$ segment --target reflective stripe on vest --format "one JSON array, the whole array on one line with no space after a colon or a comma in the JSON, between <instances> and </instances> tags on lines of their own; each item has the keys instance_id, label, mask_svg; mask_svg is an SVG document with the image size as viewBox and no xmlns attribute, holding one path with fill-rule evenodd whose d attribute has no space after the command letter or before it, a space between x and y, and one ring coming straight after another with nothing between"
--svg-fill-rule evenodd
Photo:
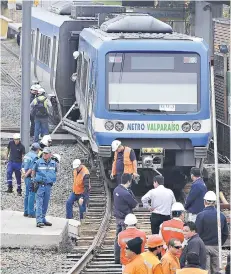
<instances>
[{"instance_id":1,"label":"reflective stripe on vest","mask_svg":"<svg viewBox=\"0 0 231 274\"><path fill-rule=\"evenodd\" d=\"M173 238L177 239L182 242L184 241L183 228L183 222L179 220L174 219L167 221L163 222L161 229L162 236L167 245L168 244L170 239Z\"/></svg>"},{"instance_id":2,"label":"reflective stripe on vest","mask_svg":"<svg viewBox=\"0 0 231 274\"><path fill-rule=\"evenodd\" d=\"M134 170L132 161L130 159L131 148L127 147L125 147L124 150L124 155L123 153L124 161L124 173L127 173L131 174L135 172ZM116 151L114 155L114 161L112 167L112 175L116 175L116 161L117 163L118 152Z\"/></svg>"},{"instance_id":3,"label":"reflective stripe on vest","mask_svg":"<svg viewBox=\"0 0 231 274\"><path fill-rule=\"evenodd\" d=\"M84 166L81 166L82 168L80 172L78 174L76 168L73 172L74 177L73 192L76 194L80 194L84 193L84 185L83 180L85 175L89 174L89 173L88 169ZM90 179L89 181L89 189L90 187Z\"/></svg>"},{"instance_id":4,"label":"reflective stripe on vest","mask_svg":"<svg viewBox=\"0 0 231 274\"><path fill-rule=\"evenodd\" d=\"M39 166L38 169L39 170L55 170L55 167L50 167L52 166L48 167Z\"/></svg>"},{"instance_id":5,"label":"reflective stripe on vest","mask_svg":"<svg viewBox=\"0 0 231 274\"><path fill-rule=\"evenodd\" d=\"M141 255L143 258L146 265L149 269L149 272L147 273L153 273L152 270L156 268L156 266L160 264L161 263L157 256L155 256L152 252L148 251L141 254Z\"/></svg>"}]
</instances>

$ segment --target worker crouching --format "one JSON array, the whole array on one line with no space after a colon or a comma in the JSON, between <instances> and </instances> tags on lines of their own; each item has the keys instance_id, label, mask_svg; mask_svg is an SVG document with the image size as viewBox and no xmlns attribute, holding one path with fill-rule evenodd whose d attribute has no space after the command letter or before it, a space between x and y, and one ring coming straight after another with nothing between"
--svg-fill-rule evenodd
<instances>
[{"instance_id":1,"label":"worker crouching","mask_svg":"<svg viewBox=\"0 0 231 274\"><path fill-rule=\"evenodd\" d=\"M73 167L74 171L73 172L74 180L73 187L73 191L70 195L66 203L66 218L68 219L72 219L73 217L73 205L75 201L78 201L79 208L80 220L82 220L86 211L86 209L89 197L90 185L90 175L88 169L83 165L82 165L80 160L76 158L73 162Z\"/></svg>"},{"instance_id":2,"label":"worker crouching","mask_svg":"<svg viewBox=\"0 0 231 274\"><path fill-rule=\"evenodd\" d=\"M57 165L55 161L51 159L51 152L48 148L44 148L42 157L38 160L37 160L32 170L32 178L34 189L36 193L36 217L37 227L49 226L53 225L49 222L47 222L45 217L47 211L50 198L52 184L56 182L56 179Z\"/></svg>"}]
</instances>

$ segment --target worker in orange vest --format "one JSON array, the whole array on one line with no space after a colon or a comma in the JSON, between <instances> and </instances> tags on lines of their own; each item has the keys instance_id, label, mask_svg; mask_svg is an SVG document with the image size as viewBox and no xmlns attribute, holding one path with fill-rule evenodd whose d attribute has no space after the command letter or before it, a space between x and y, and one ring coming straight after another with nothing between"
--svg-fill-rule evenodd
<instances>
[{"instance_id":1,"label":"worker in orange vest","mask_svg":"<svg viewBox=\"0 0 231 274\"><path fill-rule=\"evenodd\" d=\"M142 240L140 237L136 237L136 238L129 240L126 245L126 257L128 258L129 262L125 267L122 273L125 274L149 274L148 269L141 254L142 246Z\"/></svg>"},{"instance_id":2,"label":"worker in orange vest","mask_svg":"<svg viewBox=\"0 0 231 274\"><path fill-rule=\"evenodd\" d=\"M199 255L195 252L190 252L186 255L187 265L182 269L180 269L176 271L176 274L208 274L208 271L200 268L200 260Z\"/></svg>"},{"instance_id":3,"label":"worker in orange vest","mask_svg":"<svg viewBox=\"0 0 231 274\"><path fill-rule=\"evenodd\" d=\"M147 242L148 251L141 254L141 255L144 259L145 263L149 270L148 274L163 274L162 266L160 261L157 255L160 254L164 244L163 238L159 235L158 234L154 234L154 235L149 236Z\"/></svg>"},{"instance_id":4,"label":"worker in orange vest","mask_svg":"<svg viewBox=\"0 0 231 274\"><path fill-rule=\"evenodd\" d=\"M134 179L138 177L137 170L137 163L136 156L134 150L128 147L122 145L121 141L115 139L112 143L112 150L114 153L114 160L112 166L112 170L111 177L112 181L116 176L116 180L119 185L121 182L121 177L123 173L132 174Z\"/></svg>"},{"instance_id":5,"label":"worker in orange vest","mask_svg":"<svg viewBox=\"0 0 231 274\"><path fill-rule=\"evenodd\" d=\"M182 245L180 241L174 238L169 240L168 249L168 250L162 258L161 260L163 272L165 274L176 274L176 270L179 269L180 269L180 264L179 260L177 256L179 249L182 249Z\"/></svg>"},{"instance_id":6,"label":"worker in orange vest","mask_svg":"<svg viewBox=\"0 0 231 274\"><path fill-rule=\"evenodd\" d=\"M80 217L80 221L81 220L83 219L83 215L86 211L86 207L88 202L89 197L90 185L90 175L88 169L83 165L82 165L80 160L76 158L73 162L73 167L74 171L73 172L74 180L73 187L73 191L70 195L66 203L66 218L68 219L72 219L73 217L73 205L75 201L78 201Z\"/></svg>"},{"instance_id":7,"label":"worker in orange vest","mask_svg":"<svg viewBox=\"0 0 231 274\"><path fill-rule=\"evenodd\" d=\"M141 252L145 252L144 251L146 240L146 233L136 228L137 220L136 216L133 214L129 213L125 218L124 223L126 227L126 229L122 231L118 234L118 244L120 247L120 263L121 263L123 267L122 268L129 263L129 259L125 256L126 252L126 244L128 241L137 237L139 237L141 238L143 242L142 243Z\"/></svg>"},{"instance_id":8,"label":"worker in orange vest","mask_svg":"<svg viewBox=\"0 0 231 274\"><path fill-rule=\"evenodd\" d=\"M183 243L184 241L183 227L184 225L185 211L184 207L181 203L177 202L175 202L172 206L171 211L172 219L167 221L164 221L160 226L160 233L159 233L163 238L166 244L167 246L168 244L170 239L173 238L177 239ZM179 250L177 257L180 258L181 252L181 250ZM166 254L162 251L162 255ZM167 248L163 247L166 248L162 250L164 250Z\"/></svg>"}]
</instances>

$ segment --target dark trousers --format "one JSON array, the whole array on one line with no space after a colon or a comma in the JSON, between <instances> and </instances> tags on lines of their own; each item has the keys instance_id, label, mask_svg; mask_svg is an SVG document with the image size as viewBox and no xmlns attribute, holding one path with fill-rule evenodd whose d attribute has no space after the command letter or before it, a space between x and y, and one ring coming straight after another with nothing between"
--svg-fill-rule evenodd
<instances>
[{"instance_id":1,"label":"dark trousers","mask_svg":"<svg viewBox=\"0 0 231 274\"><path fill-rule=\"evenodd\" d=\"M116 226L116 235L114 243L114 255L115 261L120 261L120 246L118 244L118 235L124 228L124 226L123 221L121 221L117 220L116 223L117 223Z\"/></svg>"},{"instance_id":2,"label":"dark trousers","mask_svg":"<svg viewBox=\"0 0 231 274\"><path fill-rule=\"evenodd\" d=\"M15 162L9 161L7 167L7 179L8 187L12 187L12 176L14 171L17 183L17 191L20 192L21 190L21 169L22 163Z\"/></svg>"},{"instance_id":3,"label":"dark trousers","mask_svg":"<svg viewBox=\"0 0 231 274\"><path fill-rule=\"evenodd\" d=\"M34 116L30 115L30 123L31 121L30 128L30 136L34 136L35 124L34 120Z\"/></svg>"},{"instance_id":4,"label":"dark trousers","mask_svg":"<svg viewBox=\"0 0 231 274\"><path fill-rule=\"evenodd\" d=\"M153 213L152 213L150 217L151 225L152 234L159 234L159 228L161 224L165 221L170 220L170 215L164 215Z\"/></svg>"}]
</instances>

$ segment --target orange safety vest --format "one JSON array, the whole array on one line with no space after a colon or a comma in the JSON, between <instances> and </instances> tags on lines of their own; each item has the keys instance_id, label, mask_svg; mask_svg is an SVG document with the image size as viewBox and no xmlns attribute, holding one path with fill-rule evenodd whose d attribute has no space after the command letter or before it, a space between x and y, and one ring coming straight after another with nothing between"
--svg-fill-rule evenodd
<instances>
[{"instance_id":1,"label":"orange safety vest","mask_svg":"<svg viewBox=\"0 0 231 274\"><path fill-rule=\"evenodd\" d=\"M176 274L176 270L179 269L180 269L180 263L178 258L168 251L167 251L165 255L161 258L162 267L163 271L164 274Z\"/></svg>"},{"instance_id":2,"label":"orange safety vest","mask_svg":"<svg viewBox=\"0 0 231 274\"><path fill-rule=\"evenodd\" d=\"M180 269L176 271L176 274L208 274L208 271L207 270L203 270L199 268L189 268L185 267L187 268Z\"/></svg>"},{"instance_id":3,"label":"orange safety vest","mask_svg":"<svg viewBox=\"0 0 231 274\"><path fill-rule=\"evenodd\" d=\"M77 173L77 169L74 169L73 174L74 176L73 191L75 194L80 194L84 193L84 185L83 180L85 175L89 174L89 172L87 168L83 165L81 165L81 169L79 173ZM89 190L90 188L90 179L89 181Z\"/></svg>"},{"instance_id":4,"label":"orange safety vest","mask_svg":"<svg viewBox=\"0 0 231 274\"><path fill-rule=\"evenodd\" d=\"M131 148L127 147L124 147L124 156L123 154L124 160L124 173L128 173L130 174L135 173L135 169L134 171L132 160L131 162L130 157ZM117 150L114 154L114 159L112 167L112 174L113 176L116 175L116 165L118 154Z\"/></svg>"},{"instance_id":5,"label":"orange safety vest","mask_svg":"<svg viewBox=\"0 0 231 274\"><path fill-rule=\"evenodd\" d=\"M155 256L152 252L148 251L147 252L143 252L141 255L144 259L144 261L146 265L147 266L149 271L148 273L151 274L163 274L163 272L162 268L161 263L157 256Z\"/></svg>"},{"instance_id":6,"label":"orange safety vest","mask_svg":"<svg viewBox=\"0 0 231 274\"><path fill-rule=\"evenodd\" d=\"M174 219L172 219L168 221L165 221L162 223L161 232L163 239L168 246L168 242L169 244L170 239L174 238L182 242L184 241L183 227L184 223L182 221Z\"/></svg>"},{"instance_id":7,"label":"orange safety vest","mask_svg":"<svg viewBox=\"0 0 231 274\"><path fill-rule=\"evenodd\" d=\"M135 227L131 227L133 228L128 228L118 234L118 244L121 248L120 255L120 260L122 265L125 265L129 263L129 261L127 257L126 256L126 244L128 241L137 237L139 237L143 240L141 252L144 252L146 240L146 233L140 230Z\"/></svg>"},{"instance_id":8,"label":"orange safety vest","mask_svg":"<svg viewBox=\"0 0 231 274\"><path fill-rule=\"evenodd\" d=\"M123 274L148 274L148 269L144 262L144 261L141 255L136 255L136 256L131 262L126 265L124 271L123 269Z\"/></svg>"}]
</instances>

